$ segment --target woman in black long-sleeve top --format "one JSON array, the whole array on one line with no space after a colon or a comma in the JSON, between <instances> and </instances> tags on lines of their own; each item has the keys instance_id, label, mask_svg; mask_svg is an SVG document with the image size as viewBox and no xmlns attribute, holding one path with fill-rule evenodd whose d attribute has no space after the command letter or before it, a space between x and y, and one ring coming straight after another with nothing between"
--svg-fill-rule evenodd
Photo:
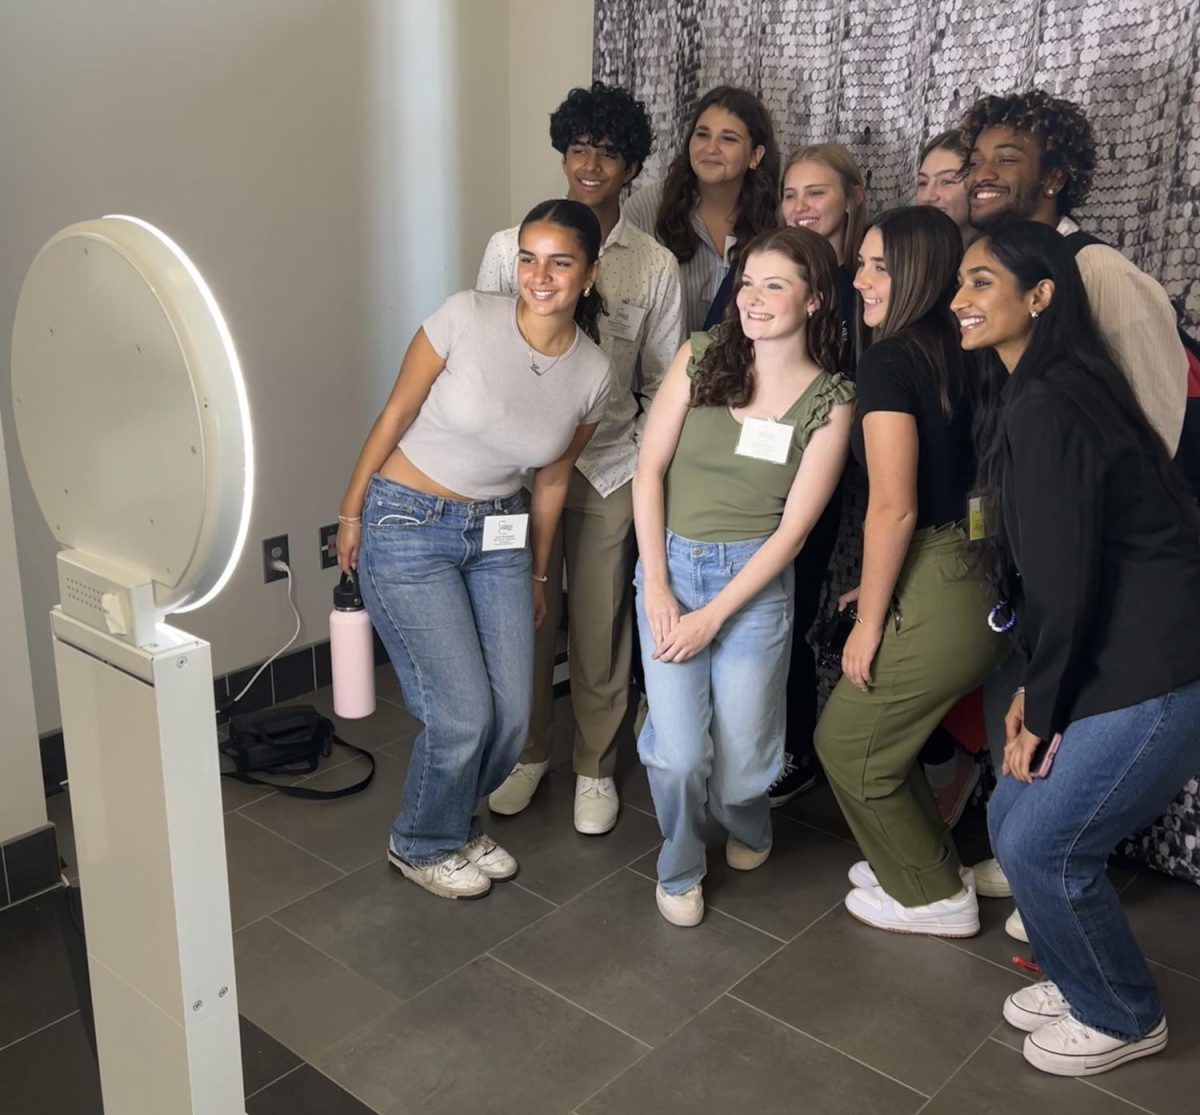
<instances>
[{"instance_id":1,"label":"woman in black long-sleeve top","mask_svg":"<svg viewBox=\"0 0 1200 1115\"><path fill-rule=\"evenodd\" d=\"M1165 1048L1168 1030L1156 987L1104 871L1108 853L1124 836L1153 820L1200 765L1200 521L1159 440L1098 333L1072 254L1055 230L1029 221L1000 226L966 252L954 306L966 349L992 349L1009 374L999 397L985 412L991 421L981 443L981 486L999 500L986 558L1001 597L992 622L1015 622L1015 636L1027 659L1026 676L1007 717L1004 775L988 807L992 846L1011 884L1034 951L1049 980L1017 991L1004 1002L1004 1017L1026 1032L1025 1057L1034 1067L1063 1076L1096 1074Z\"/></svg>"}]
</instances>

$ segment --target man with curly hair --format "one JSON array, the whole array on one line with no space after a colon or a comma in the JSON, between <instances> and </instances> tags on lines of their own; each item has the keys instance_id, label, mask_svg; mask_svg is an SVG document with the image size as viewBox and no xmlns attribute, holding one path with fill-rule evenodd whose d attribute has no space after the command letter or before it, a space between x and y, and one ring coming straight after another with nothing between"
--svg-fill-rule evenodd
<instances>
[{"instance_id":1,"label":"man with curly hair","mask_svg":"<svg viewBox=\"0 0 1200 1115\"><path fill-rule=\"evenodd\" d=\"M1096 145L1091 125L1079 105L1037 89L1019 94L984 96L968 111L961 124L964 149L969 152L966 181L972 225L984 231L1005 218L1026 218L1056 227L1063 236L1075 237L1076 259L1100 331L1133 386L1141 406L1173 456L1179 445L1186 403L1188 359L1176 332L1176 313L1161 286L1113 248L1083 234L1070 214L1085 202L1096 169Z\"/></svg>"},{"instance_id":2,"label":"man with curly hair","mask_svg":"<svg viewBox=\"0 0 1200 1115\"><path fill-rule=\"evenodd\" d=\"M553 679L556 637L561 611L564 556L569 582L568 611L570 692L574 720L575 828L595 836L612 830L620 808L613 778L617 734L627 712L633 639L632 602L634 547L631 486L644 412L683 340L683 308L678 266L673 254L621 216L621 191L636 177L652 148L652 130L645 106L624 89L597 82L588 89L574 88L550 118L550 143L562 156L568 198L588 205L599 219L603 241L597 285L609 311L599 321L602 348L613 358L613 386L607 412L575 468L547 573L547 613L535 637L534 693L528 745L508 779L488 799L492 811L512 815L525 809L548 768L554 729ZM516 294L517 227L492 235L475 283L478 289Z\"/></svg>"}]
</instances>

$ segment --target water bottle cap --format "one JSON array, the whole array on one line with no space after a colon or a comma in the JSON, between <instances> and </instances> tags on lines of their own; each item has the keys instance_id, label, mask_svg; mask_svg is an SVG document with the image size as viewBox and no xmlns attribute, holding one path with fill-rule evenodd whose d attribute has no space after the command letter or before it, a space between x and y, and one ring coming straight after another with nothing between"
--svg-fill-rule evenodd
<instances>
[{"instance_id":1,"label":"water bottle cap","mask_svg":"<svg viewBox=\"0 0 1200 1115\"><path fill-rule=\"evenodd\" d=\"M355 611L363 609L363 604L356 577L353 572L343 573L340 581L333 591L334 609L340 611Z\"/></svg>"}]
</instances>

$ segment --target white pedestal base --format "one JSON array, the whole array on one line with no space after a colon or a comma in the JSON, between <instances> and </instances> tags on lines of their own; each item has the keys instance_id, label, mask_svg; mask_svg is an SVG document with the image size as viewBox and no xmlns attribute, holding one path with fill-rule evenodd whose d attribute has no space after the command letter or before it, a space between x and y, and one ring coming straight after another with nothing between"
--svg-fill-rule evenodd
<instances>
[{"instance_id":1,"label":"white pedestal base","mask_svg":"<svg viewBox=\"0 0 1200 1115\"><path fill-rule=\"evenodd\" d=\"M158 643L140 650L54 610L52 627L84 913L104 1108L109 1115L245 1115L210 651L209 644L161 624Z\"/></svg>"}]
</instances>

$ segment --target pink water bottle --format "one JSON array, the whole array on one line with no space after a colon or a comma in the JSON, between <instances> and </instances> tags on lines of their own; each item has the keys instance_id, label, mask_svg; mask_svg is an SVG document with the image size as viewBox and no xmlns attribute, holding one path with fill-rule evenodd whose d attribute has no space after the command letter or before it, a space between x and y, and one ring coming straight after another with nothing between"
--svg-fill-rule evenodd
<instances>
[{"instance_id":1,"label":"pink water bottle","mask_svg":"<svg viewBox=\"0 0 1200 1115\"><path fill-rule=\"evenodd\" d=\"M369 716L375 711L375 674L372 624L365 610L354 573L344 573L334 591L334 607L329 619L334 713L339 717L353 719Z\"/></svg>"}]
</instances>

